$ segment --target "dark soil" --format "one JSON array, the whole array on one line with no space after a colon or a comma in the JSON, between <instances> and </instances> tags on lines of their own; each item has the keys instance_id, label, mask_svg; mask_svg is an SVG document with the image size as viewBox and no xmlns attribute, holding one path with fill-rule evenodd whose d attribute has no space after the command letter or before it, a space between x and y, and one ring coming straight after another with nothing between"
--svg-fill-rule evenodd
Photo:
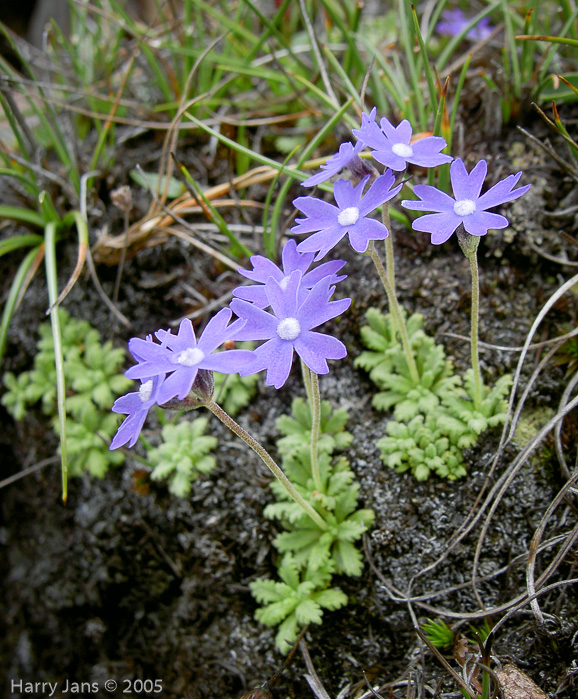
<instances>
[{"instance_id":1,"label":"dark soil","mask_svg":"<svg viewBox=\"0 0 578 699\"><path fill-rule=\"evenodd\" d=\"M143 480L142 467L132 460L100 481L86 476L71 481L67 506L60 503L60 470L54 464L3 489L0 547L3 592L0 607L6 630L0 641L6 696L19 696L11 681L36 682L118 682L118 690L96 696L126 696L127 680L162 680L163 694L132 691L142 696L234 698L267 681L284 660L274 648L274 633L253 620L256 605L247 586L256 576L274 575L274 524L262 518L263 507L271 500L267 473L257 457L215 422L211 427L219 439L218 469L194 484L190 499L171 497L164 485ZM471 584L472 562L485 517L446 556L449 540L476 504L498 445L499 432L492 433L468 452L468 475L458 482L418 482L382 466L375 444L390 417L371 410L372 385L364 373L353 368L364 313L370 305L386 306L370 261L342 248L349 276L338 291L355 299L351 310L335 324L351 353L321 380L322 397L349 411L354 441L347 455L360 481L363 506L375 509L376 521L365 541L367 564L362 578L337 581L351 601L345 609L325 615L323 626L312 626L305 637L316 670L330 697L361 696L365 672L375 687L406 678L428 695L459 696L457 684L432 656L420 650L411 615L422 621L442 611L463 616L508 603L525 591L525 563L533 531L564 482L551 449L539 448L510 485L481 542L476 595ZM544 259L530 245L538 245L554 256L575 255L571 243L564 243L558 228L575 235L574 221L549 218L544 212L559 209L576 189L545 157L533 151L518 133L506 132L489 154L504 173L525 168L524 182L534 183L529 195L510 207L511 230L489 235L479 248L482 283L481 340L499 346L521 346L539 309L572 270ZM80 280L64 305L74 316L85 318L121 347L132 336L148 333L191 311L184 284L196 286L216 299L237 281L175 238L165 245L140 251L127 262L119 306L134 326L128 331L105 309L89 279ZM446 333L468 337L470 270L455 241L435 249L421 236L396 228L397 276L401 299L408 312L422 311L427 329L440 341L461 371L469 365L469 343ZM578 599L574 588L567 584L539 598L546 624L538 626L527 604L498 630L491 650L496 663L513 662L553 698L572 699L578 690ZM55 454L56 440L39 410L17 425L2 409L2 478ZM32 286L12 326L6 369L20 371L31 367L38 325L48 302L41 277ZM297 370L282 391L263 388L239 421L274 450L275 420L302 391ZM527 399L525 415L556 408L566 384L563 367L547 367ZM305 668L299 651L273 690L275 697L313 697L303 677ZM569 295L548 317L536 339L551 338L576 315L575 295ZM484 349L482 366L489 381L515 368L519 353ZM557 508L542 540L570 532L576 523L575 500ZM76 251L72 242L59 246L61 286L73 269ZM550 583L576 577L578 558L569 550ZM510 444L489 483L491 487L519 453L520 443ZM111 295L117 269L98 266L105 290ZM539 554L537 575L555 558L560 542ZM113 230L122 230L119 214L110 207L101 213ZM143 142L126 154L131 166L151 147ZM2 258L1 276L7 286L16 261ZM100 189L127 183L126 172L118 171ZM392 696L405 698L408 684L401 683ZM526 380L535 366L532 354L523 373ZM407 594L422 600L410 606L402 599ZM569 453L576 448L572 433L566 439ZM152 418L147 429L159 432ZM490 617L495 624L505 612Z\"/></svg>"}]
</instances>

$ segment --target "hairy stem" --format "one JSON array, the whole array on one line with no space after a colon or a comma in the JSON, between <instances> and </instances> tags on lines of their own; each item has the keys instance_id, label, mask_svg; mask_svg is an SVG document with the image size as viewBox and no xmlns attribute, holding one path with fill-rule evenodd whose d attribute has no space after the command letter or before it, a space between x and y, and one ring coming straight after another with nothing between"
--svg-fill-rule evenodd
<instances>
[{"instance_id":1,"label":"hairy stem","mask_svg":"<svg viewBox=\"0 0 578 699\"><path fill-rule=\"evenodd\" d=\"M209 410L224 424L235 434L239 437L258 455L273 474L283 486L289 495L306 513L315 523L318 527L324 531L328 530L328 525L318 512L298 493L285 474L270 455L259 442L226 413L222 408L211 399L209 399L204 402L205 407Z\"/></svg>"},{"instance_id":2,"label":"hairy stem","mask_svg":"<svg viewBox=\"0 0 578 699\"><path fill-rule=\"evenodd\" d=\"M312 394L311 373L309 369L305 363L301 359L301 367L303 380L307 398L308 402L311 407L312 404Z\"/></svg>"},{"instance_id":3,"label":"hairy stem","mask_svg":"<svg viewBox=\"0 0 578 699\"><path fill-rule=\"evenodd\" d=\"M388 203L387 202L382 205L382 221L389 232L388 236L385 240L385 248L386 268L389 280L394 294L396 293L395 274L395 264L392 234Z\"/></svg>"},{"instance_id":4,"label":"hairy stem","mask_svg":"<svg viewBox=\"0 0 578 699\"><path fill-rule=\"evenodd\" d=\"M321 409L319 383L318 375L314 372L310 372L312 393L311 398L310 405L312 420L312 424L310 446L310 455L312 475L316 490L320 493L324 492L319 469L318 454L318 443L321 421Z\"/></svg>"},{"instance_id":5,"label":"hairy stem","mask_svg":"<svg viewBox=\"0 0 578 699\"><path fill-rule=\"evenodd\" d=\"M467 257L470 263L472 279L471 306L471 359L474 382L474 404L477 411L481 408L482 398L482 387L483 385L480 370L479 359L478 336L479 310L479 275L477 257L477 252L475 251Z\"/></svg>"},{"instance_id":6,"label":"hairy stem","mask_svg":"<svg viewBox=\"0 0 578 699\"><path fill-rule=\"evenodd\" d=\"M375 248L373 241L369 241L368 252L376 268L387 295L391 313L396 327L399 332L402 345L408 366L412 382L417 386L420 382L420 377L411 346L404 319L394 289L391 284L389 276Z\"/></svg>"}]
</instances>

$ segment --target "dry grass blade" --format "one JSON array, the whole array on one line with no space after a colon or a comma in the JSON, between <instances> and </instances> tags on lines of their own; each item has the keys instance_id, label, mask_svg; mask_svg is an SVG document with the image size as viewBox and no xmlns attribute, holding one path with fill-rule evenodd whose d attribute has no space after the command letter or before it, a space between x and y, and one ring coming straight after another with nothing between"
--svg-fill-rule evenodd
<instances>
[{"instance_id":1,"label":"dry grass blade","mask_svg":"<svg viewBox=\"0 0 578 699\"><path fill-rule=\"evenodd\" d=\"M99 295L105 304L120 322L127 327L131 327L131 323L109 298L103 289L97 274L96 269L90 248L86 248L86 263L92 280ZM87 180L92 174L87 172L81 179L80 215L87 226L87 207L86 200L87 188L86 186Z\"/></svg>"},{"instance_id":2,"label":"dry grass blade","mask_svg":"<svg viewBox=\"0 0 578 699\"><path fill-rule=\"evenodd\" d=\"M483 609L483 605L476 586L477 571L482 548L491 521L500 503L515 477L519 474L528 457L545 438L560 420L578 405L578 395L560 411L555 417L550 420L526 446L522 452L517 456L489 493L484 507L491 503L490 507L481 531L474 556L471 579L473 589L480 605ZM545 572L539 581L544 582L547 578Z\"/></svg>"},{"instance_id":3,"label":"dry grass blade","mask_svg":"<svg viewBox=\"0 0 578 699\"><path fill-rule=\"evenodd\" d=\"M563 158L550 146L546 144L529 132L518 125L517 129L521 132L533 143L555 160L566 173L574 180L578 183L578 171L568 162Z\"/></svg>"},{"instance_id":4,"label":"dry grass blade","mask_svg":"<svg viewBox=\"0 0 578 699\"><path fill-rule=\"evenodd\" d=\"M169 183L174 167L174 163L169 154L176 152L178 138L180 131L183 116L189 108L199 101L199 96L187 101L186 98L191 88L193 79L199 68L202 62L210 52L226 35L226 33L215 38L206 48L195 62L189 72L178 110L165 137L163 144L163 149L159 165L158 175L160 184L163 174L165 177L165 186L162 193L158 192L161 202L165 203Z\"/></svg>"},{"instance_id":5,"label":"dry grass blade","mask_svg":"<svg viewBox=\"0 0 578 699\"><path fill-rule=\"evenodd\" d=\"M127 235L128 252L134 254L137 250L146 246L154 237L166 234L166 229L174 224L183 214L198 213L204 213L203 204L187 192L176 199L164 208L155 202L145 217L131 226L128 230ZM274 168L266 166L259 166L229 182L216 185L205 191L204 195L212 204L216 208L226 208L240 205L250 207L262 207L262 203L251 200L239 201L222 197L232 190L236 191L253 185L271 181L276 176L277 172ZM122 249L126 243L124 234L119 236L106 234L99 239L93 249L94 261L111 265L118 264Z\"/></svg>"},{"instance_id":6,"label":"dry grass blade","mask_svg":"<svg viewBox=\"0 0 578 699\"><path fill-rule=\"evenodd\" d=\"M527 336L516 370L513 387L511 393L508 414L510 416L520 378L521 372L533 337L542 321L558 300L578 283L578 275L574 275L559 288L548 300L541 309L533 323ZM507 441L511 441L516 424L513 420ZM504 442L504 437L508 427L508 418L504 426L502 442Z\"/></svg>"},{"instance_id":7,"label":"dry grass blade","mask_svg":"<svg viewBox=\"0 0 578 699\"><path fill-rule=\"evenodd\" d=\"M317 699L330 699L330 698L316 672L314 667L304 638L302 637L299 642L299 647L305 662L309 674L305 674L305 678Z\"/></svg>"},{"instance_id":8,"label":"dry grass blade","mask_svg":"<svg viewBox=\"0 0 578 699\"><path fill-rule=\"evenodd\" d=\"M533 350L545 348L555 345L556 351L561 344L578 335L578 327L569 332L551 339L531 344L526 348L523 346L513 346L499 345L483 342L478 343L480 348L497 351L510 352L521 352L525 349L529 350ZM440 335L466 342L471 342L471 337L449 332L445 332Z\"/></svg>"},{"instance_id":9,"label":"dry grass blade","mask_svg":"<svg viewBox=\"0 0 578 699\"><path fill-rule=\"evenodd\" d=\"M0 489L1 489L33 473L47 466L56 464L60 465L60 456L58 455L40 461L32 466L28 467L17 473L0 481Z\"/></svg>"},{"instance_id":10,"label":"dry grass blade","mask_svg":"<svg viewBox=\"0 0 578 699\"><path fill-rule=\"evenodd\" d=\"M560 421L556 427L554 432L556 453L559 464L564 475L567 479L571 479L570 470L567 464L563 453L563 449L561 437L563 423ZM567 403L571 394L578 383L578 372L573 376L563 394L560 402L559 409L562 409Z\"/></svg>"},{"instance_id":11,"label":"dry grass blade","mask_svg":"<svg viewBox=\"0 0 578 699\"><path fill-rule=\"evenodd\" d=\"M299 3L303 20L310 38L311 44L327 95L331 100L336 109L339 107L339 102L333 90L332 84L326 69L319 47L316 34L310 18L308 14L306 5L304 0L299 0Z\"/></svg>"},{"instance_id":12,"label":"dry grass blade","mask_svg":"<svg viewBox=\"0 0 578 699\"><path fill-rule=\"evenodd\" d=\"M528 561L527 565L526 574L527 588L529 597L534 597L536 593L535 574L535 564L541 540L548 522L558 506L567 496L578 479L578 468L572 475L550 504L537 527L529 547ZM567 535L564 545L555 560L561 560L571 548L578 535L578 525ZM531 603L532 610L537 621L541 626L545 622L539 606L537 598L534 598Z\"/></svg>"},{"instance_id":13,"label":"dry grass blade","mask_svg":"<svg viewBox=\"0 0 578 699\"><path fill-rule=\"evenodd\" d=\"M573 287L578 281L578 275L574 275L557 290L543 306L533 323L527 335L516 370L513 381L513 386L511 391L507 415L499 445L486 480L469 514L451 538L446 552L419 574L423 574L436 568L447 556L452 549L469 534L491 501L492 495L498 483L478 510L479 503L502 456L506 444L512 440L517 424L517 420L520 414L528 391L526 390L512 418L514 402L523 366L533 338L541 322L557 301ZM536 373L532 380L536 378Z\"/></svg>"},{"instance_id":14,"label":"dry grass blade","mask_svg":"<svg viewBox=\"0 0 578 699\"><path fill-rule=\"evenodd\" d=\"M534 599L536 599L552 591L565 587L569 585L573 585L578 583L578 578L571 578L553 583L541 589L532 596L528 598L526 594L523 595L523 599L510 608L507 614L504 615L495 625L487 638L491 636L495 638L500 628L505 624L526 605Z\"/></svg>"},{"instance_id":15,"label":"dry grass blade","mask_svg":"<svg viewBox=\"0 0 578 699\"><path fill-rule=\"evenodd\" d=\"M452 667L446 659L421 630L417 625L414 630L422 641L428 648L440 663L459 685L462 690L472 699L478 699L478 694L473 692L468 685L468 684Z\"/></svg>"},{"instance_id":16,"label":"dry grass blade","mask_svg":"<svg viewBox=\"0 0 578 699\"><path fill-rule=\"evenodd\" d=\"M535 251L539 255L545 259L560 265L572 267L578 267L578 262L556 257L550 254L543 250L531 240L528 236L524 235L524 239L531 249Z\"/></svg>"}]
</instances>

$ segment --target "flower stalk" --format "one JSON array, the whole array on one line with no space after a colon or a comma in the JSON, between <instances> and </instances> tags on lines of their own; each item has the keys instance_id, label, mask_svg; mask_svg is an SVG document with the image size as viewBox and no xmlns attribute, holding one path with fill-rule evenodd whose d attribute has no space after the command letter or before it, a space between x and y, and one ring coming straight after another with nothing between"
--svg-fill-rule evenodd
<instances>
[{"instance_id":1,"label":"flower stalk","mask_svg":"<svg viewBox=\"0 0 578 699\"><path fill-rule=\"evenodd\" d=\"M472 281L471 302L471 360L474 382L474 405L476 410L480 410L483 397L483 382L481 376L479 360L479 346L478 341L479 337L479 270L477 256L477 250L479 243L480 237L470 236L461 226L457 232L458 241L462 250L469 261L470 265Z\"/></svg>"},{"instance_id":2,"label":"flower stalk","mask_svg":"<svg viewBox=\"0 0 578 699\"><path fill-rule=\"evenodd\" d=\"M389 276L376 250L372 240L368 246L368 252L375 266L383 285L387 295L392 316L400 336L402 346L408 366L412 382L417 386L420 382L420 377L411 346L405 322L394 289L391 284Z\"/></svg>"},{"instance_id":3,"label":"flower stalk","mask_svg":"<svg viewBox=\"0 0 578 699\"><path fill-rule=\"evenodd\" d=\"M310 455L312 475L315 487L318 492L323 492L323 486L320 475L318 457L318 441L320 432L321 420L321 406L319 384L319 376L314 372L309 372L311 389L310 405L312 421L310 448Z\"/></svg>"},{"instance_id":4,"label":"flower stalk","mask_svg":"<svg viewBox=\"0 0 578 699\"><path fill-rule=\"evenodd\" d=\"M479 315L479 277L477 257L477 253L475 252L468 258L470 263L472 278L471 320L471 358L474 381L474 402L476 410L481 409L482 397L482 388L483 384L481 376L479 361L478 335Z\"/></svg>"},{"instance_id":5,"label":"flower stalk","mask_svg":"<svg viewBox=\"0 0 578 699\"><path fill-rule=\"evenodd\" d=\"M216 403L212 399L208 399L203 405L235 434L247 444L261 459L285 489L290 497L296 502L321 530L328 531L328 525L318 512L298 493L285 474L264 447L232 418Z\"/></svg>"},{"instance_id":6,"label":"flower stalk","mask_svg":"<svg viewBox=\"0 0 578 699\"><path fill-rule=\"evenodd\" d=\"M387 202L382 206L382 221L389 232L388 236L385 240L385 250L386 268L392 289L394 294L396 293L395 276L395 263L392 232L389 211L389 206Z\"/></svg>"}]
</instances>

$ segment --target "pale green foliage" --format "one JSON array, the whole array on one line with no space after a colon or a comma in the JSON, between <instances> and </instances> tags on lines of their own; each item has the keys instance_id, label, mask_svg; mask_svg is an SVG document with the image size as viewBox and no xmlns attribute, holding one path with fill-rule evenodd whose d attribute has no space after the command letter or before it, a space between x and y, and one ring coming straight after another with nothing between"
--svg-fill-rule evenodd
<instances>
[{"instance_id":1,"label":"pale green foliage","mask_svg":"<svg viewBox=\"0 0 578 699\"><path fill-rule=\"evenodd\" d=\"M17 376L8 371L3 378L5 387L7 388L7 392L3 395L1 401L13 418L18 421L24 419L29 401L30 390L29 388L31 383L30 372L23 372Z\"/></svg>"},{"instance_id":2,"label":"pale green foliage","mask_svg":"<svg viewBox=\"0 0 578 699\"><path fill-rule=\"evenodd\" d=\"M418 415L406 423L391 421L386 426L387 435L379 440L377 445L381 452L381 457L385 464L401 473L409 469L418 481L426 480L432 472L439 476L453 480L465 475L462 452L455 445L451 444L450 439L441 432L433 415Z\"/></svg>"},{"instance_id":3,"label":"pale green foliage","mask_svg":"<svg viewBox=\"0 0 578 699\"><path fill-rule=\"evenodd\" d=\"M462 448L475 444L480 434L490 427L494 427L504 423L507 411L507 404L506 397L512 382L512 377L508 375L501 376L491 389L483 384L483 399L479 410L476 410L473 399L474 393L473 373L470 369L464 378L465 390L451 395L444 396L444 405L447 409L438 417L438 425L450 435L453 441Z\"/></svg>"},{"instance_id":4,"label":"pale green foliage","mask_svg":"<svg viewBox=\"0 0 578 699\"><path fill-rule=\"evenodd\" d=\"M283 558L278 571L282 582L270 580L256 580L250 583L251 592L258 602L264 605L255 614L256 619L267 626L279 626L276 636L276 644L281 653L287 653L296 639L299 632L299 628L311 623L321 624L324 609L335 610L347 604L347 597L339 588L329 588L331 574L324 570L308 568L301 572L291 554L287 554Z\"/></svg>"},{"instance_id":5,"label":"pale green foliage","mask_svg":"<svg viewBox=\"0 0 578 699\"><path fill-rule=\"evenodd\" d=\"M375 309L369 309L366 315L369 325L361 328L362 339L371 351L364 352L355 360L355 364L369 371L370 378L382 390L373 397L373 406L384 412L393 408L395 419L402 421L409 420L421 413L427 413L437 408L444 394L451 391L460 383L460 379L453 373L452 363L446 359L444 349L422 331L423 316L414 313L407 322L407 330L421 380L417 385L412 379L404 352L399 341L394 338L392 330L392 318L389 314L385 316Z\"/></svg>"},{"instance_id":6,"label":"pale green foliage","mask_svg":"<svg viewBox=\"0 0 578 699\"><path fill-rule=\"evenodd\" d=\"M362 327L360 332L363 344L370 350L363 352L354 360L354 366L362 368L369 372L371 380L379 386L382 379L392 372L395 364L395 358L399 351L399 343L393 332L393 317L389 314L385 315L375 308L369 308L365 315L368 325ZM415 334L420 331L423 323L423 315L416 313L409 318L406 323L408 335L411 341Z\"/></svg>"},{"instance_id":7,"label":"pale green foliage","mask_svg":"<svg viewBox=\"0 0 578 699\"><path fill-rule=\"evenodd\" d=\"M408 470L419 480L426 480L431 473L452 480L465 475L462 450L475 444L480 434L489 428L504 423L507 405L504 399L512 380L508 375L498 380L493 388L483 387L484 394L480 410L475 410L473 373L470 369L463 378L455 374L451 362L446 359L444 348L422 331L423 317L415 313L407 322L408 333L420 377L419 385L412 381L405 356L399 342L394 339L391 315L382 315L377 309L369 309L366 315L369 324L361 329L362 340L369 349L356 358L355 364L369 371L370 377L380 390L373 398L373 405L380 410L392 410L396 421L388 423L385 436L377 442L384 463L400 472Z\"/></svg>"},{"instance_id":8,"label":"pale green foliage","mask_svg":"<svg viewBox=\"0 0 578 699\"><path fill-rule=\"evenodd\" d=\"M275 547L282 553L290 552L294 554L297 566L309 565L313 570L324 569L331 564L335 573L356 576L360 576L363 568L363 557L354 542L359 540L374 520L374 511L364 509L355 511L358 497L358 488L357 483L352 489L352 495L350 499L343 493L340 510L329 514L325 518L330 528L323 533L311 520L303 521L302 525L277 536L274 542ZM271 512L265 512L266 516L270 516Z\"/></svg>"},{"instance_id":9,"label":"pale green foliage","mask_svg":"<svg viewBox=\"0 0 578 699\"><path fill-rule=\"evenodd\" d=\"M332 411L329 401L322 401L321 433L318 444L318 463L321 488L317 491L312 474L310 438L311 434L311 415L309 405L299 397L292 402L292 416L284 415L277 419L277 426L285 436L278 440L278 447L282 457L283 470L299 494L319 512L329 527L323 531L288 495L285 489L276 481L270 485L278 501L265 507L265 516L280 521L285 530L276 537L274 545L282 555L280 573L284 582L256 581L250 587L257 600L268 605L257 612L256 618L269 626L280 624L276 639L277 645L283 652L289 650L301 627L307 623L321 623L321 608L334 609L347 603L346 597L338 590L327 589L333 574L360 576L363 566L363 556L355 544L374 521L374 511L358 508L359 486L346 458L333 455L334 450L343 449L351 443L352 435L344 429L348 418L346 409Z\"/></svg>"},{"instance_id":10,"label":"pale green foliage","mask_svg":"<svg viewBox=\"0 0 578 699\"><path fill-rule=\"evenodd\" d=\"M286 415L280 416L276 422L277 428L286 436L276 442L279 452L284 458L294 450L304 446L309 448L312 421L310 408L307 402L302 398L295 398L292 402L292 411L293 417ZM347 412L344 408L333 411L329 401L321 401L321 425L318 449L321 452L331 453L335 450L343 450L352 442L352 435L344 429L348 418Z\"/></svg>"},{"instance_id":11,"label":"pale green foliage","mask_svg":"<svg viewBox=\"0 0 578 699\"><path fill-rule=\"evenodd\" d=\"M116 397L127 390L133 383L119 373L126 357L124 349L115 349L110 341L102 343L98 332L87 321L74 319L61 307L58 312L61 328L63 363L65 382L68 392L66 400L67 424L67 449L69 456L69 470L72 475L80 475L84 470L98 477L103 477L109 466L121 464L124 460L123 452L109 451L107 444L116 431L118 420L110 411ZM2 402L17 421L25 418L28 408L40 401L44 413L53 417L52 423L54 430L58 433L55 360L53 338L50 323L43 323L39 330L40 337L32 370L22 373L17 377L10 373L4 375L4 384L8 390L2 398Z\"/></svg>"},{"instance_id":12,"label":"pale green foliage","mask_svg":"<svg viewBox=\"0 0 578 699\"><path fill-rule=\"evenodd\" d=\"M215 468L216 464L214 457L208 454L217 447L217 439L212 436L203 435L209 421L202 417L191 421L183 421L176 424L167 424L162 429L162 443L159 447L151 449L148 453L149 464L155 468L151 475L152 480L170 479L169 489L173 494L183 497L190 492L192 482L196 480L201 474L207 474Z\"/></svg>"},{"instance_id":13,"label":"pale green foliage","mask_svg":"<svg viewBox=\"0 0 578 699\"><path fill-rule=\"evenodd\" d=\"M100 410L93 404L87 401L82 411L76 418L67 420L67 451L69 458L69 473L73 476L81 475L85 470L95 477L102 478L106 473L110 465L121 465L124 461L124 454L120 451L110 451L100 435L114 435L118 425L118 418L113 412ZM56 417L54 423L54 430L58 429Z\"/></svg>"},{"instance_id":14,"label":"pale green foliage","mask_svg":"<svg viewBox=\"0 0 578 699\"><path fill-rule=\"evenodd\" d=\"M363 563L361 554L354 544L374 521L373 510L357 509L359 486L355 481L354 473L350 470L348 461L343 457L333 461L328 454L320 454L320 475L324 487L323 492L315 491L310 471L310 458L309 449L303 448L294 451L283 463L286 474L303 497L325 512L324 518L329 526L328 531L322 531L287 494L285 490L276 482L271 485L279 502L266 506L265 517L280 519L288 530L276 536L274 544L281 553L292 552L298 567L309 566L315 570L329 565L334 572L355 576L361 575Z\"/></svg>"}]
</instances>

